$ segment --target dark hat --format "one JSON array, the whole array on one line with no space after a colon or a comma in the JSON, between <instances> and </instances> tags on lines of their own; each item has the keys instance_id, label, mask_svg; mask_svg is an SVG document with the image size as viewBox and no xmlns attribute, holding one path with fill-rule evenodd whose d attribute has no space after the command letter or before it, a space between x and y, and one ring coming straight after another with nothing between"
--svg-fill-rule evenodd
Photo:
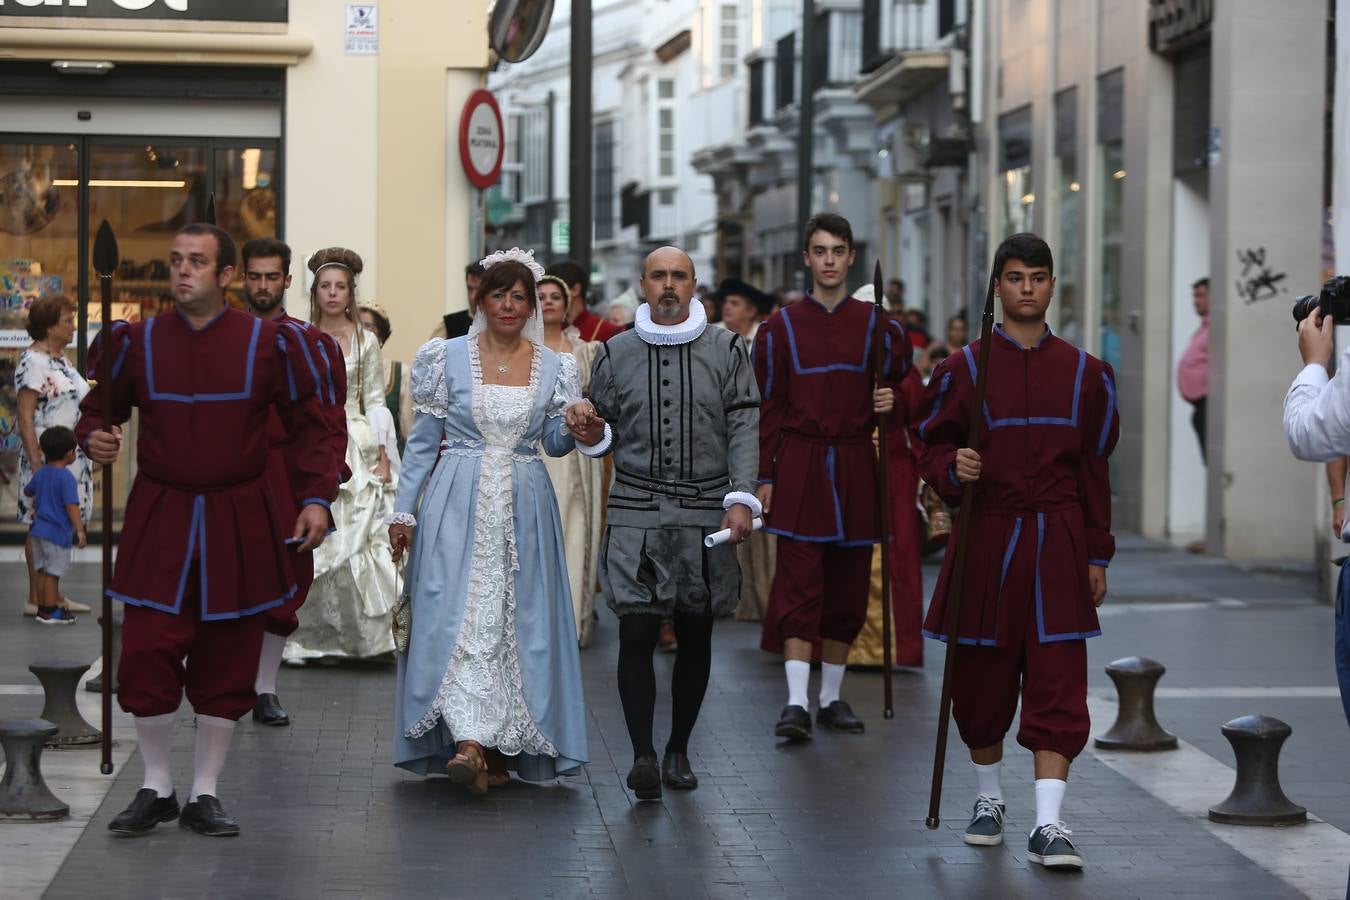
<instances>
[{"instance_id":1,"label":"dark hat","mask_svg":"<svg viewBox=\"0 0 1350 900\"><path fill-rule=\"evenodd\" d=\"M741 280L729 277L721 282L716 293L717 300L724 302L728 295L737 295L743 297L750 301L762 315L766 315L772 311L775 298Z\"/></svg>"}]
</instances>

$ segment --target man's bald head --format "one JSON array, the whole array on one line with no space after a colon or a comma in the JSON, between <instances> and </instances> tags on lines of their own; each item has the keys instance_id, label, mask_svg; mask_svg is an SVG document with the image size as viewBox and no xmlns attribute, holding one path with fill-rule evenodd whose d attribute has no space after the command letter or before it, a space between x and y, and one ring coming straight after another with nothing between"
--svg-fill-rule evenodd
<instances>
[{"instance_id":1,"label":"man's bald head","mask_svg":"<svg viewBox=\"0 0 1350 900\"><path fill-rule=\"evenodd\" d=\"M666 246L653 251L644 259L640 283L642 294L650 308L653 321L659 324L678 324L686 319L696 284L694 266L689 255L678 247Z\"/></svg>"}]
</instances>

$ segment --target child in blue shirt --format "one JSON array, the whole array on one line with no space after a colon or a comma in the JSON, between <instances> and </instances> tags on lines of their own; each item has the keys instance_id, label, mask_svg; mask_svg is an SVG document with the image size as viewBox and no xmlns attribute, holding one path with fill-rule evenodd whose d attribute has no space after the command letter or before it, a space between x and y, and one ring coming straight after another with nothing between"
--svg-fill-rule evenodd
<instances>
[{"instance_id":1,"label":"child in blue shirt","mask_svg":"<svg viewBox=\"0 0 1350 900\"><path fill-rule=\"evenodd\" d=\"M76 460L76 440L72 429L56 426L45 430L38 440L45 459L45 465L34 473L24 492L34 499L34 520L29 532L37 581L39 611L35 620L41 624L72 625L77 620L62 604L60 580L70 565L72 544L76 538L81 549L87 545L87 535L80 512L77 480L67 468Z\"/></svg>"}]
</instances>

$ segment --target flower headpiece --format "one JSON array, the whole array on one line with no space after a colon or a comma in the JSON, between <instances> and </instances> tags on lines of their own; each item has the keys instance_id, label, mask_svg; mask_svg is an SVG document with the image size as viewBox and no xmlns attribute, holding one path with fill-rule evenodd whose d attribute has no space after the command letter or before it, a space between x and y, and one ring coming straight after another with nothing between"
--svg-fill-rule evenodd
<instances>
[{"instance_id":1,"label":"flower headpiece","mask_svg":"<svg viewBox=\"0 0 1350 900\"><path fill-rule=\"evenodd\" d=\"M517 246L508 250L494 252L481 260L480 265L486 270L499 263L503 262L512 261L520 263L530 270L536 283L545 275L545 268L536 261L532 250L523 250Z\"/></svg>"}]
</instances>

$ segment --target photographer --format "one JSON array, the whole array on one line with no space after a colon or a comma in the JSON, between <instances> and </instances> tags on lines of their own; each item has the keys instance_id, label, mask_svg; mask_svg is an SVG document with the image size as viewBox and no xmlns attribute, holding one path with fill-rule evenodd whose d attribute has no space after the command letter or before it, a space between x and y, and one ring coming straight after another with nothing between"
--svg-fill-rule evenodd
<instances>
[{"instance_id":1,"label":"photographer","mask_svg":"<svg viewBox=\"0 0 1350 900\"><path fill-rule=\"evenodd\" d=\"M1331 378L1329 370L1334 351L1334 329L1338 316L1323 313L1325 307L1321 302L1312 310L1311 304L1301 300L1294 313L1298 320L1299 348L1305 365L1294 381L1285 398L1283 420L1285 434L1294 455L1299 459L1327 463L1327 476L1332 488L1333 517L1341 541L1350 540L1345 524L1345 495L1346 457L1350 452L1350 349L1343 354L1336 375ZM1350 563L1342 562L1338 580L1335 605L1334 647L1339 687L1347 722L1350 722L1350 613L1345 609L1350 597ZM1328 293L1324 287L1323 301Z\"/></svg>"}]
</instances>

